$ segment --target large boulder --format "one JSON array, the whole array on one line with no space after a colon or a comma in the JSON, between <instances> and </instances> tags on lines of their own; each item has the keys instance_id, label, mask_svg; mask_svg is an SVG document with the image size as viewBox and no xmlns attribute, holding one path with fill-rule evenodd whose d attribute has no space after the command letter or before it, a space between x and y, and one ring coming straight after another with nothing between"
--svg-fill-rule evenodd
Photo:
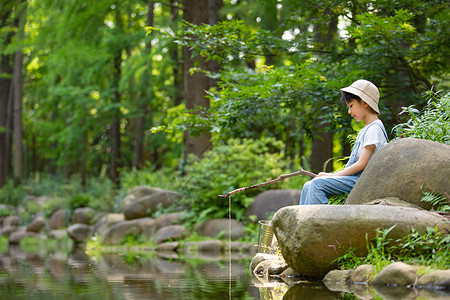
<instances>
[{"instance_id":1,"label":"large boulder","mask_svg":"<svg viewBox=\"0 0 450 300\"><path fill-rule=\"evenodd\" d=\"M79 208L75 209L72 215L72 224L84 224L91 225L94 219L95 214L95 210L89 207L81 207L83 208Z\"/></svg>"},{"instance_id":2,"label":"large boulder","mask_svg":"<svg viewBox=\"0 0 450 300\"><path fill-rule=\"evenodd\" d=\"M142 230L141 226L139 224L135 219L130 221L125 221L119 222L115 224L106 230L102 236L101 234L101 242L106 245L116 245L121 243L126 236L131 234L136 235L141 234Z\"/></svg>"},{"instance_id":3,"label":"large boulder","mask_svg":"<svg viewBox=\"0 0 450 300\"><path fill-rule=\"evenodd\" d=\"M3 226L19 226L21 222L21 218L19 216L11 215L13 216L9 216L3 219Z\"/></svg>"},{"instance_id":4,"label":"large boulder","mask_svg":"<svg viewBox=\"0 0 450 300\"><path fill-rule=\"evenodd\" d=\"M124 206L123 211L124 215L127 220L131 220L153 215L152 214L160 208L165 208L171 206L173 203L182 198L182 195L176 192L160 189L159 189L151 194L144 196L140 198L136 198L132 201L130 201Z\"/></svg>"},{"instance_id":5,"label":"large boulder","mask_svg":"<svg viewBox=\"0 0 450 300\"><path fill-rule=\"evenodd\" d=\"M94 233L98 233L101 236L103 236L107 230L115 224L116 224L125 220L125 216L122 214L115 213L113 214L108 214L102 217L99 221L95 223L94 228Z\"/></svg>"},{"instance_id":6,"label":"large boulder","mask_svg":"<svg viewBox=\"0 0 450 300\"><path fill-rule=\"evenodd\" d=\"M54 212L50 218L49 223L50 228L53 229L57 229L65 227L68 220L68 216L65 211L66 210L60 209L58 209L58 210Z\"/></svg>"},{"instance_id":7,"label":"large boulder","mask_svg":"<svg viewBox=\"0 0 450 300\"><path fill-rule=\"evenodd\" d=\"M223 218L221 219L212 219L205 222L199 224L195 227L195 231L199 234L203 236L210 237L218 237L219 235L223 235L223 237L228 238L230 234L230 226L231 228L231 239L234 240L241 238L246 234L245 228L243 224L235 219L227 219Z\"/></svg>"},{"instance_id":8,"label":"large boulder","mask_svg":"<svg viewBox=\"0 0 450 300\"><path fill-rule=\"evenodd\" d=\"M347 200L347 204L363 204L373 200L388 197L396 197L424 208L430 209L430 205L421 201L422 196L421 187L423 187L423 191L428 191L440 193L441 195L450 194L449 186L450 170L450 145L419 139L406 138L393 141L388 144L375 154L370 161L349 195Z\"/></svg>"},{"instance_id":9,"label":"large boulder","mask_svg":"<svg viewBox=\"0 0 450 300\"><path fill-rule=\"evenodd\" d=\"M26 231L30 232L34 232L36 233L40 232L43 227L44 227L46 222L43 216L38 216L34 218L31 223L27 226Z\"/></svg>"},{"instance_id":10,"label":"large boulder","mask_svg":"<svg viewBox=\"0 0 450 300\"><path fill-rule=\"evenodd\" d=\"M268 219L271 215L281 208L286 206L290 206L299 203L301 192L301 190L289 189L280 189L276 190L269 190L261 193L256 196L253 201L249 206L246 211L246 216L248 221L255 223L259 220Z\"/></svg>"},{"instance_id":11,"label":"large boulder","mask_svg":"<svg viewBox=\"0 0 450 300\"><path fill-rule=\"evenodd\" d=\"M93 227L89 225L80 223L78 223L72 225L68 227L67 232L70 237L74 242L79 243L85 243L91 236L93 231Z\"/></svg>"},{"instance_id":12,"label":"large boulder","mask_svg":"<svg viewBox=\"0 0 450 300\"><path fill-rule=\"evenodd\" d=\"M272 222L273 230L277 238L282 254L289 266L302 275L313 277L323 277L329 271L336 268L337 264L333 261L346 253L348 249L357 247L356 255L367 256L366 234L370 241L376 236L377 229L388 229L395 225L387 237L395 240L402 238L411 232L411 226L422 233L426 233L426 228L438 226L439 230L445 234L450 234L450 225L447 218L436 213L416 208L381 205L303 205L281 208L274 216Z\"/></svg>"},{"instance_id":13,"label":"large boulder","mask_svg":"<svg viewBox=\"0 0 450 300\"><path fill-rule=\"evenodd\" d=\"M169 225L171 226L166 226L161 228L156 232L155 233L153 239L156 244L158 244L171 240L183 239L184 238L189 234L189 231L184 226L180 225Z\"/></svg>"},{"instance_id":14,"label":"large boulder","mask_svg":"<svg viewBox=\"0 0 450 300\"><path fill-rule=\"evenodd\" d=\"M146 196L160 192L163 189L158 188L154 188L147 186L135 186L125 198L123 202L122 208L131 203L136 201L136 200Z\"/></svg>"},{"instance_id":15,"label":"large boulder","mask_svg":"<svg viewBox=\"0 0 450 300\"><path fill-rule=\"evenodd\" d=\"M8 240L9 244L20 244L20 241L25 238L28 237L36 237L39 235L36 233L23 230L19 230L11 233Z\"/></svg>"}]
</instances>

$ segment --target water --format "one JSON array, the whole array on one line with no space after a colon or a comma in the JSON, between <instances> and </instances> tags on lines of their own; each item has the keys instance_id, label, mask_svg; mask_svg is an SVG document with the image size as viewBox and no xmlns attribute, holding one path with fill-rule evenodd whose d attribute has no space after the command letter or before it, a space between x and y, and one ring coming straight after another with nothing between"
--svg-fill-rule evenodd
<instances>
[{"instance_id":1,"label":"water","mask_svg":"<svg viewBox=\"0 0 450 300\"><path fill-rule=\"evenodd\" d=\"M252 277L248 268L251 257L235 258L231 259L231 277L230 274L230 260L224 256L210 255L179 258L175 253L164 255L155 253L141 254L104 254L96 258L87 256L82 249L77 249L68 254L63 252L49 253L24 253L20 248L11 246L7 254L0 254L0 299L100 299L231 299L337 299L341 293L329 291L321 282L306 282L290 286L281 280L265 280Z\"/></svg>"}]
</instances>

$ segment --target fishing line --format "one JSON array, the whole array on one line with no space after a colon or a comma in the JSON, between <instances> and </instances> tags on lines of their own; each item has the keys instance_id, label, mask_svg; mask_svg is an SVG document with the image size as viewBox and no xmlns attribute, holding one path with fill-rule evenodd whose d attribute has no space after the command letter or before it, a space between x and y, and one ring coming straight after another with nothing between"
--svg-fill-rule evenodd
<instances>
[{"instance_id":1,"label":"fishing line","mask_svg":"<svg viewBox=\"0 0 450 300\"><path fill-rule=\"evenodd\" d=\"M232 271L231 252L231 195L228 197L229 201L229 233L228 237L229 241L228 249L229 261L229 299L231 299L231 289Z\"/></svg>"}]
</instances>

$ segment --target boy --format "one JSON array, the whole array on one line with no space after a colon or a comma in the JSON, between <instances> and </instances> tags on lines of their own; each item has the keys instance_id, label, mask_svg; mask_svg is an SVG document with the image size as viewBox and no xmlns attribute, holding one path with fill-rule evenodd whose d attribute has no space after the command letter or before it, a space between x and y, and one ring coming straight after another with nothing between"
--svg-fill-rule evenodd
<instances>
[{"instance_id":1,"label":"boy","mask_svg":"<svg viewBox=\"0 0 450 300\"><path fill-rule=\"evenodd\" d=\"M363 121L365 126L359 133L352 150L350 158L344 169L335 173L328 173L322 172L314 179L305 183L301 194L300 205L321 204L328 204L328 197L334 195L338 195L350 192L375 151L388 142L388 137L382 122L378 118L379 110L378 106L379 98L379 92L377 87L369 81L362 79L356 81L349 86L341 89L341 102L348 107L348 113L358 122Z\"/></svg>"}]
</instances>

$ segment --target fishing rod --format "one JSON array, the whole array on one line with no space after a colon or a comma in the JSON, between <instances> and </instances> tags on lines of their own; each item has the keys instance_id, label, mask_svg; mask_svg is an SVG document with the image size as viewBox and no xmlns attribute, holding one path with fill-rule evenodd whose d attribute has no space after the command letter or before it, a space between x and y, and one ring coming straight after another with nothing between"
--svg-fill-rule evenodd
<instances>
[{"instance_id":1,"label":"fishing rod","mask_svg":"<svg viewBox=\"0 0 450 300\"><path fill-rule=\"evenodd\" d=\"M299 171L287 174L280 175L277 179L274 179L269 181L254 185L246 187L239 188L234 190L230 192L225 195L218 195L219 197L224 198L230 197L232 195L236 193L251 189L258 188L262 186L263 186L281 181L287 178L292 177L299 175L307 175L313 178L314 178L318 175L317 174L301 169Z\"/></svg>"}]
</instances>

